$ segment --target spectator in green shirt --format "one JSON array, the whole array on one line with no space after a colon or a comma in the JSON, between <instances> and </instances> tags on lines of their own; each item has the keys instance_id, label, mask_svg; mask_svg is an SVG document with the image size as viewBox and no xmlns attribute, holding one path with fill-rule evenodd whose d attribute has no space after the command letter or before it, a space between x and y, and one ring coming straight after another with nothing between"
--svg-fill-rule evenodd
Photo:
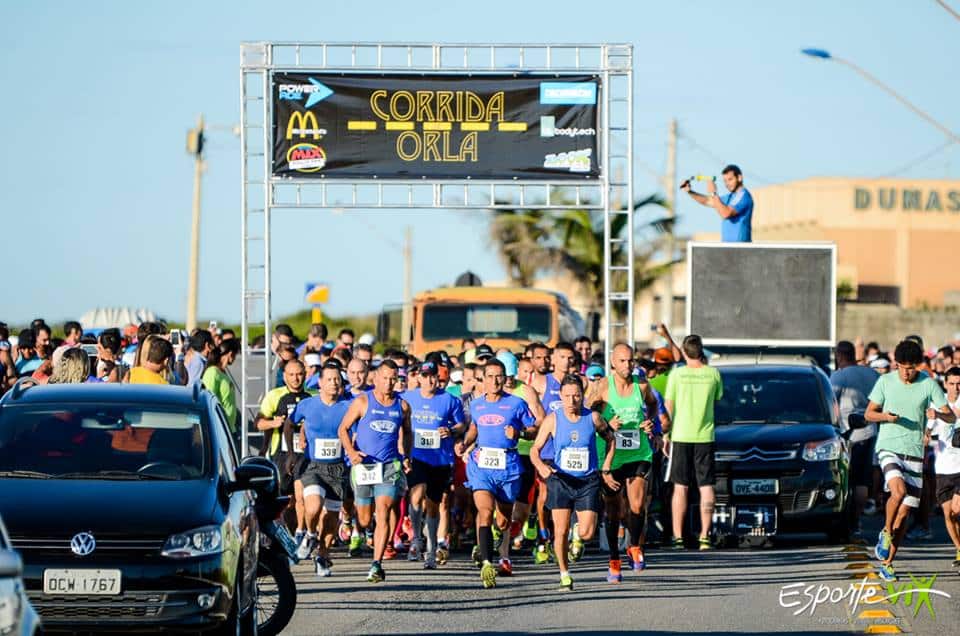
<instances>
[{"instance_id":1,"label":"spectator in green shirt","mask_svg":"<svg viewBox=\"0 0 960 636\"><path fill-rule=\"evenodd\" d=\"M669 433L669 448L668 480L674 485L672 501L673 545L675 549L683 549L682 531L687 505L689 487L694 484L699 488L700 496L701 532L698 545L702 551L710 548L709 536L715 499L714 487L715 483L714 455L715 451L714 404L723 394L721 377L717 369L706 366L701 336L689 335L683 340L682 351L687 366L674 369L669 375L664 400L672 421Z\"/></svg>"},{"instance_id":2,"label":"spectator in green shirt","mask_svg":"<svg viewBox=\"0 0 960 636\"><path fill-rule=\"evenodd\" d=\"M207 360L207 367L202 377L202 383L204 387L218 398L224 410L232 434L236 436L239 429L238 412L236 401L236 392L234 384L227 372L227 368L234 363L240 351L240 341L236 339L226 339L211 350Z\"/></svg>"}]
</instances>

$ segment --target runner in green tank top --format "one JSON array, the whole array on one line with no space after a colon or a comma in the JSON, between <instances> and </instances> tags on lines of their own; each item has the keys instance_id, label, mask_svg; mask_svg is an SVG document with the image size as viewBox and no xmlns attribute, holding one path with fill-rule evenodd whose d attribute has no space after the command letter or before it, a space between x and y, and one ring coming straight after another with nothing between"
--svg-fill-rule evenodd
<instances>
[{"instance_id":1,"label":"runner in green tank top","mask_svg":"<svg viewBox=\"0 0 960 636\"><path fill-rule=\"evenodd\" d=\"M618 536L621 518L623 492L625 491L629 510L627 525L629 532L629 546L627 550L633 570L638 572L646 568L641 542L646 518L646 487L652 461L650 438L654 433L654 425L646 416L647 412L657 414L657 402L647 382L634 377L633 349L627 345L618 343L613 349L610 362L613 371L606 386L602 383L588 401L592 409L600 413L614 431L616 447L612 467L613 479L624 486L617 491L603 487L606 511L605 531L609 548L609 561L608 582L617 583L622 580ZM606 444L598 439L598 452L605 452Z\"/></svg>"}]
</instances>

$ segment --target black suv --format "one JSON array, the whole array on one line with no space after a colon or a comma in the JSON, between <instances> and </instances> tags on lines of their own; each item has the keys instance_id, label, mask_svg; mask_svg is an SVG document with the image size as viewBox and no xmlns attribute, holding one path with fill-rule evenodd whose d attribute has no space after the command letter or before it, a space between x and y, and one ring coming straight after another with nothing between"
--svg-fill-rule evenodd
<instances>
[{"instance_id":1,"label":"black suv","mask_svg":"<svg viewBox=\"0 0 960 636\"><path fill-rule=\"evenodd\" d=\"M848 477L849 451L847 423L841 422L831 386L825 373L811 363L780 364L727 362L717 364L723 383L723 399L715 404L716 460L716 507L714 517L715 533L725 537L769 536L783 532L826 532L833 541L846 541L850 530L852 499Z\"/></svg>"},{"instance_id":2,"label":"black suv","mask_svg":"<svg viewBox=\"0 0 960 636\"><path fill-rule=\"evenodd\" d=\"M22 554L26 589L47 630L59 629L132 632L169 629L212 630L228 633L255 632L256 573L259 544L253 492L276 478L261 466L239 464L222 409L214 397L203 390L168 386L93 384L32 386L19 384L0 399L0 514L6 522L13 547Z\"/></svg>"}]
</instances>

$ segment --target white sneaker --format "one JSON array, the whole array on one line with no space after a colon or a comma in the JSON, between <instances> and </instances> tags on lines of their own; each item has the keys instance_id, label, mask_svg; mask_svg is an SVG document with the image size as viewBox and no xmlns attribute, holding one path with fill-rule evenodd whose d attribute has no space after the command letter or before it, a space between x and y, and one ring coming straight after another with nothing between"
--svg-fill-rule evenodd
<instances>
[{"instance_id":1,"label":"white sneaker","mask_svg":"<svg viewBox=\"0 0 960 636\"><path fill-rule=\"evenodd\" d=\"M309 558L317 544L317 536L305 535L299 544L296 555L299 560L305 560Z\"/></svg>"},{"instance_id":2,"label":"white sneaker","mask_svg":"<svg viewBox=\"0 0 960 636\"><path fill-rule=\"evenodd\" d=\"M411 542L408 552L407 560L412 562L419 561L421 556L421 549L417 541Z\"/></svg>"}]
</instances>

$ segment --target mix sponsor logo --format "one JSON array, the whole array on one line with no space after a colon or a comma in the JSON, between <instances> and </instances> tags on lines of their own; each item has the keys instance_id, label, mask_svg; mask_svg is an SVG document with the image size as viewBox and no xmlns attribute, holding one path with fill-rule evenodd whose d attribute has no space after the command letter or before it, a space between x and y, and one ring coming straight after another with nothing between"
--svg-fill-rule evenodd
<instances>
[{"instance_id":1,"label":"mix sponsor logo","mask_svg":"<svg viewBox=\"0 0 960 636\"><path fill-rule=\"evenodd\" d=\"M577 105L595 105L597 100L596 84L592 82L541 82L540 87L540 104Z\"/></svg>"},{"instance_id":2,"label":"mix sponsor logo","mask_svg":"<svg viewBox=\"0 0 960 636\"><path fill-rule=\"evenodd\" d=\"M292 140L296 135L301 139L311 135L315 141L321 140L329 132L324 128L320 128L317 122L316 115L312 112L308 112L294 111L290 116L286 129L286 140Z\"/></svg>"},{"instance_id":3,"label":"mix sponsor logo","mask_svg":"<svg viewBox=\"0 0 960 636\"><path fill-rule=\"evenodd\" d=\"M289 169L300 172L304 172L308 173L317 172L324 168L326 163L326 155L324 150L320 147L314 144L308 143L298 143L293 145L288 150L286 156Z\"/></svg>"},{"instance_id":4,"label":"mix sponsor logo","mask_svg":"<svg viewBox=\"0 0 960 636\"><path fill-rule=\"evenodd\" d=\"M568 170L570 172L589 172L591 168L592 149L584 149L558 153L547 154L544 159L543 167L550 169Z\"/></svg>"},{"instance_id":5,"label":"mix sponsor logo","mask_svg":"<svg viewBox=\"0 0 960 636\"><path fill-rule=\"evenodd\" d=\"M566 128L557 128L555 125L555 116L541 116L540 121L540 137L554 137L558 136L565 137L592 136L596 136L596 130L593 128L580 128L576 127Z\"/></svg>"},{"instance_id":6,"label":"mix sponsor logo","mask_svg":"<svg viewBox=\"0 0 960 636\"><path fill-rule=\"evenodd\" d=\"M302 100L305 95L308 96L304 107L309 108L332 95L334 91L321 82L313 78L308 78L309 84L278 84L278 95L280 100L287 100L298 101Z\"/></svg>"}]
</instances>

